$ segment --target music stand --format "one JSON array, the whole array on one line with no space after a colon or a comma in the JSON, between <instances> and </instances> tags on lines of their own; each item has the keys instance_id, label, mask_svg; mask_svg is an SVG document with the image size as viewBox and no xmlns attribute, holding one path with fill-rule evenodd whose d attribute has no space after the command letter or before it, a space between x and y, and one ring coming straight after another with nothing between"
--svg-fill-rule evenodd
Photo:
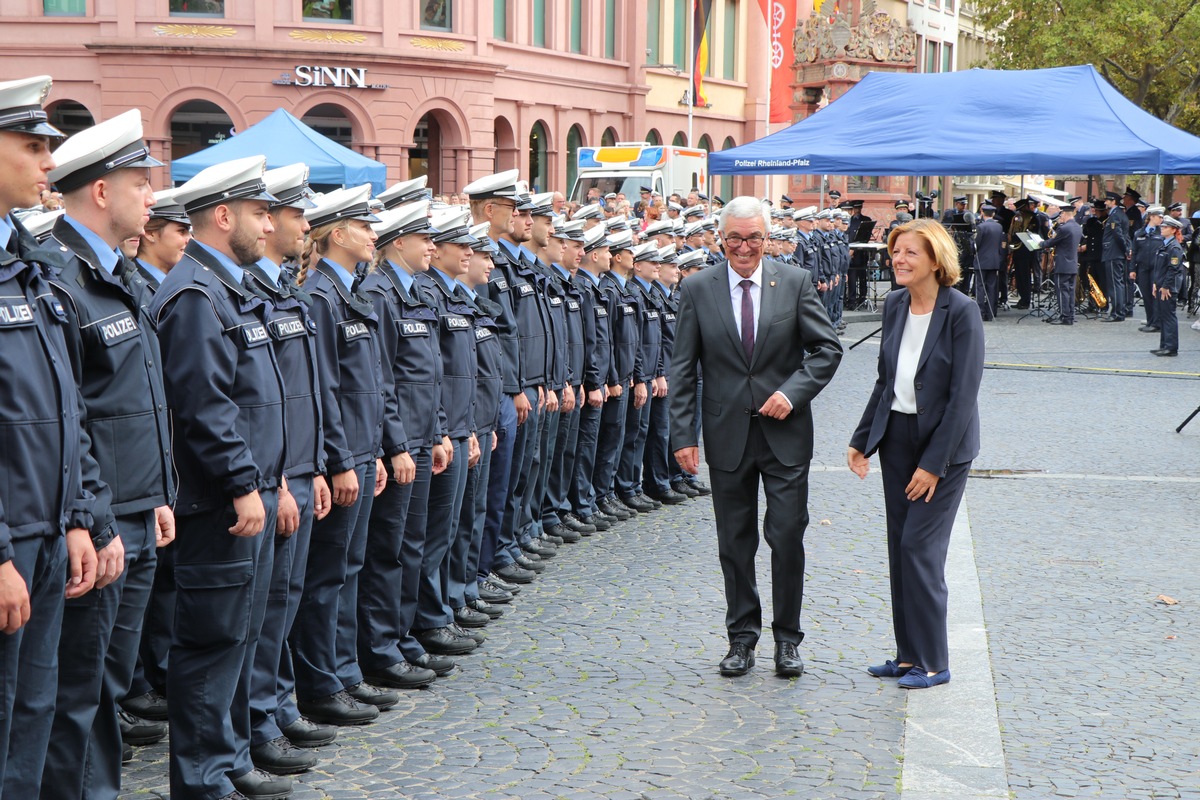
<instances>
[{"instance_id":1,"label":"music stand","mask_svg":"<svg viewBox=\"0 0 1200 800\"><path fill-rule=\"evenodd\" d=\"M1028 312L1018 319L1018 323L1026 317L1040 317L1053 318L1054 313L1047 310L1050 305L1049 300L1043 305L1043 292L1042 288L1044 273L1042 266L1042 256L1044 252L1038 246L1042 241L1040 236L1023 231L1016 233L1023 247L1038 256L1031 266L1031 290L1033 295ZM1049 295L1053 297L1055 293L1050 291ZM1056 297L1053 304L1057 307Z\"/></svg>"}]
</instances>

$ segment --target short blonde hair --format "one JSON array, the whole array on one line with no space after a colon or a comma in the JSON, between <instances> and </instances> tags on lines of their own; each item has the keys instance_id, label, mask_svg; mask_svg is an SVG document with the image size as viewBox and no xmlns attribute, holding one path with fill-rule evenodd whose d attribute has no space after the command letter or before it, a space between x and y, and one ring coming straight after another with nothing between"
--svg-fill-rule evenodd
<instances>
[{"instance_id":1,"label":"short blonde hair","mask_svg":"<svg viewBox=\"0 0 1200 800\"><path fill-rule=\"evenodd\" d=\"M959 250L952 236L940 222L930 218L921 218L899 225L888 234L887 248L889 256L893 254L896 240L902 235L911 233L919 239L925 252L935 263L935 275L939 284L943 286L952 286L958 283L961 277L961 268L959 264Z\"/></svg>"}]
</instances>

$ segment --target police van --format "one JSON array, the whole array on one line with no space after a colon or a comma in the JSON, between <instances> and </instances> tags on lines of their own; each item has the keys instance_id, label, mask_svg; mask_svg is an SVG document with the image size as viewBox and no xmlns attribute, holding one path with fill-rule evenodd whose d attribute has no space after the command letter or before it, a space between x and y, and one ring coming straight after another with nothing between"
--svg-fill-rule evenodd
<instances>
[{"instance_id":1,"label":"police van","mask_svg":"<svg viewBox=\"0 0 1200 800\"><path fill-rule=\"evenodd\" d=\"M658 192L664 199L674 192L684 195L693 188L706 189L708 179L707 164L708 152L702 149L651 144L644 142L595 147L579 147L577 158L577 178L571 192L570 200L585 204L590 189L598 189L601 197L611 192L624 194L631 204L638 201L640 188L645 187Z\"/></svg>"}]
</instances>

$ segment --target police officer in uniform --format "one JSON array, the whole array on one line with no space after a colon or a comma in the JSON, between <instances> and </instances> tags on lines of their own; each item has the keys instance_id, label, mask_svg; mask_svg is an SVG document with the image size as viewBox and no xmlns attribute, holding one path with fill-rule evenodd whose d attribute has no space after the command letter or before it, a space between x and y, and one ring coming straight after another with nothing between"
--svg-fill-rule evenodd
<instances>
[{"instance_id":1,"label":"police officer in uniform","mask_svg":"<svg viewBox=\"0 0 1200 800\"><path fill-rule=\"evenodd\" d=\"M1161 220L1164 239L1155 257L1152 290L1152 296L1157 305L1157 317L1161 330L1159 348L1150 352L1157 356L1174 357L1178 352L1177 297L1184 273L1183 224L1169 215Z\"/></svg>"},{"instance_id":2,"label":"police officer in uniform","mask_svg":"<svg viewBox=\"0 0 1200 800\"><path fill-rule=\"evenodd\" d=\"M301 772L317 764L316 756L299 749L330 744L336 737L335 727L316 724L301 716L292 696L295 684L291 655L287 641L301 601L313 523L329 514L333 503L326 478L315 323L310 312L312 298L283 273L283 265L299 260L310 225L303 214L314 206L308 184L309 169L303 162L267 171L263 178L268 192L278 199L269 208L273 231L268 237L264 256L253 264L245 265L247 287L267 297L272 308L269 330L283 380L288 437L283 482L280 489L268 607L257 645L249 699L252 731L250 754L255 766L280 775Z\"/></svg>"},{"instance_id":3,"label":"police officer in uniform","mask_svg":"<svg viewBox=\"0 0 1200 800\"><path fill-rule=\"evenodd\" d=\"M1146 315L1146 322L1138 328L1139 332L1160 332L1157 315L1159 305L1155 299L1153 290L1155 265L1158 253L1163 244L1164 236L1160 229L1164 216L1165 209L1161 206L1148 206L1145 213L1143 226L1132 234L1133 244L1132 277L1141 294ZM1132 304L1127 298L1127 309Z\"/></svg>"},{"instance_id":4,"label":"police officer in uniform","mask_svg":"<svg viewBox=\"0 0 1200 800\"><path fill-rule=\"evenodd\" d=\"M124 240L140 233L154 199L149 169L160 165L142 140L141 112L133 110L71 136L54 154L58 165L49 175L63 193L68 213L57 221L48 245L59 252L65 263L51 281L68 317L67 347L85 405L87 426L101 479L110 487L106 505L96 505L93 541L100 559L96 590L82 598L67 600L60 647L58 696L41 795L48 798L80 798L86 793L115 798L119 794L122 746L117 703L130 687L155 568L157 547L174 538L174 500L167 410L158 340L138 294L122 278L128 262L116 249Z\"/></svg>"},{"instance_id":5,"label":"police officer in uniform","mask_svg":"<svg viewBox=\"0 0 1200 800\"><path fill-rule=\"evenodd\" d=\"M979 275L976 285L976 300L981 312L981 316L984 321L994 320L998 305L998 295L1001 289L999 279L1002 265L1007 257L1004 231L995 218L996 208L990 204L985 203L981 208L982 220L977 227L976 236L977 259Z\"/></svg>"},{"instance_id":6,"label":"police officer in uniform","mask_svg":"<svg viewBox=\"0 0 1200 800\"><path fill-rule=\"evenodd\" d=\"M254 649L266 609L285 438L282 378L268 332L270 305L243 285L244 268L263 256L263 238L272 231L267 206L276 199L264 190L265 157L236 160L204 169L183 186L176 198L186 207L195 235L184 256L163 282L149 309L158 329L166 393L172 413L172 446L179 483L176 507L176 616L167 679L171 733L170 779L172 796L184 800L244 796L253 798L286 796L291 782L253 769L249 758L250 714L233 715L231 708L246 708Z\"/></svg>"},{"instance_id":7,"label":"police officer in uniform","mask_svg":"<svg viewBox=\"0 0 1200 800\"><path fill-rule=\"evenodd\" d=\"M1107 322L1123 322L1125 317L1127 276L1130 270L1130 262L1132 258L1132 244L1130 234L1130 221L1121 205L1121 195L1112 190L1106 191L1104 204L1107 211L1102 242L1102 258L1105 265L1108 282L1108 300L1109 314L1101 319Z\"/></svg>"},{"instance_id":8,"label":"police officer in uniform","mask_svg":"<svg viewBox=\"0 0 1200 800\"><path fill-rule=\"evenodd\" d=\"M1076 279L1078 272L1078 249L1082 236L1082 229L1074 220L1074 207L1066 206L1061 209L1059 221L1054 236L1042 242L1042 249L1054 249L1053 279L1055 287L1058 310L1056 315L1045 318L1044 321L1051 324L1072 325L1074 321Z\"/></svg>"},{"instance_id":9,"label":"police officer in uniform","mask_svg":"<svg viewBox=\"0 0 1200 800\"><path fill-rule=\"evenodd\" d=\"M0 269L0 381L7 388L0 402L0 427L7 443L5 483L0 488L0 717L0 794L13 798L38 796L54 713L58 665L57 658L65 595L68 600L85 596L96 580L96 556L90 534L94 496L83 487L83 470L96 468L88 452L90 443L82 425L82 405L66 346L67 313L47 282L45 258L35 255L37 243L10 212L35 205L54 165L49 144L65 137L48 122L42 104L52 85L48 75L0 83Z\"/></svg>"}]
</instances>

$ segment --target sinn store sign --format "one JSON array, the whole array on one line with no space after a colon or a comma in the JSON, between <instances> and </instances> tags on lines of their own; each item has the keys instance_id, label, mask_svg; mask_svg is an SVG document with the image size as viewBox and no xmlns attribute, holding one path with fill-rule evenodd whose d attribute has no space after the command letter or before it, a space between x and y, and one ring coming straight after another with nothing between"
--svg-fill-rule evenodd
<instances>
[{"instance_id":1,"label":"sinn store sign","mask_svg":"<svg viewBox=\"0 0 1200 800\"><path fill-rule=\"evenodd\" d=\"M389 88L387 84L376 84L368 83L366 68L332 67L317 65L299 65L295 67L294 74L284 73L271 83L278 85L291 85L305 87L360 89L372 89L381 90Z\"/></svg>"}]
</instances>

